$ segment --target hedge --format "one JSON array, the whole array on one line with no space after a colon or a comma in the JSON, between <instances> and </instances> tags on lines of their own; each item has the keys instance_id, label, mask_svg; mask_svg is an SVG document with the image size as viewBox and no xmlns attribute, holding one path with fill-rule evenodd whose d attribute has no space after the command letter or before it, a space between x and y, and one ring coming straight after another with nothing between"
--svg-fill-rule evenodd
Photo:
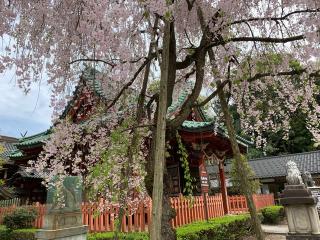
<instances>
[{"instance_id":1,"label":"hedge","mask_svg":"<svg viewBox=\"0 0 320 240\"><path fill-rule=\"evenodd\" d=\"M197 222L183 226L177 229L177 239L180 240L235 240L240 238L251 234L250 220L249 215L238 215L234 216L226 216L210 220L207 222ZM15 230L11 231L10 236L4 234L10 233L5 229L0 227L0 239L17 240L34 240L34 233L37 229L29 229ZM120 239L125 240L148 240L149 238L147 233L130 233L126 234L122 233L120 235ZM88 235L88 240L112 240L115 233L109 232L103 233L93 233ZM2 237L4 236L8 238Z\"/></svg>"},{"instance_id":2,"label":"hedge","mask_svg":"<svg viewBox=\"0 0 320 240\"><path fill-rule=\"evenodd\" d=\"M261 209L261 212L263 216L263 223L272 224L278 224L284 217L284 210L283 206L270 206Z\"/></svg>"},{"instance_id":3,"label":"hedge","mask_svg":"<svg viewBox=\"0 0 320 240\"><path fill-rule=\"evenodd\" d=\"M9 229L15 230L16 229L23 229L32 228L33 223L35 220L37 216L37 211L33 208L21 207L17 207L14 211L10 213L5 215L3 219L3 225L4 225Z\"/></svg>"},{"instance_id":4,"label":"hedge","mask_svg":"<svg viewBox=\"0 0 320 240\"><path fill-rule=\"evenodd\" d=\"M3 240L36 240L35 235L35 231L36 233L37 229L24 229L10 230L4 227L5 226L0 226L0 239Z\"/></svg>"},{"instance_id":5,"label":"hedge","mask_svg":"<svg viewBox=\"0 0 320 240\"><path fill-rule=\"evenodd\" d=\"M136 232L138 233L126 233L128 234L123 233L119 234L119 238L122 240L149 240L148 233L146 233L140 232L142 233ZM89 240L113 240L114 234L113 232L107 232L103 233L97 233L89 234L88 239Z\"/></svg>"},{"instance_id":6,"label":"hedge","mask_svg":"<svg viewBox=\"0 0 320 240\"><path fill-rule=\"evenodd\" d=\"M177 239L180 240L227 240L225 239L231 240L235 240L240 238L251 234L251 228L250 219L249 215L239 215L235 216L226 216L218 218L213 219L208 222L197 222L187 225L181 227L177 229Z\"/></svg>"}]
</instances>

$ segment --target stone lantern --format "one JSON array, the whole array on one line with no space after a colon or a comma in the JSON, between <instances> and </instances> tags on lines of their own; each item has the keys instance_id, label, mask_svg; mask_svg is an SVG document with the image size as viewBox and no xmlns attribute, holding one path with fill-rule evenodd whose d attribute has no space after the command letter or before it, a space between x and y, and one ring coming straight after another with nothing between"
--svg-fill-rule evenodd
<instances>
[{"instance_id":1,"label":"stone lantern","mask_svg":"<svg viewBox=\"0 0 320 240\"><path fill-rule=\"evenodd\" d=\"M311 240L320 239L320 222L316 206L318 200L314 197L313 197L311 192L305 185L302 180L300 172L296 165L296 163L292 161L287 162L287 175L286 179L288 184L286 185L284 190L281 195L280 203L284 206L288 222L289 232L286 239L291 240Z\"/></svg>"}]
</instances>

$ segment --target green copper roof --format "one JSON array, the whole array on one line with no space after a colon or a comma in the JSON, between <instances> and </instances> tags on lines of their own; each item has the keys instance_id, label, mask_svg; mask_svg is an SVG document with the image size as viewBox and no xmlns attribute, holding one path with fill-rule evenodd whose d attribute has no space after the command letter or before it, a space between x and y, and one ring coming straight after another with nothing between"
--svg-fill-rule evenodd
<instances>
[{"instance_id":1,"label":"green copper roof","mask_svg":"<svg viewBox=\"0 0 320 240\"><path fill-rule=\"evenodd\" d=\"M87 67L83 72L82 77L83 75L83 79L94 92L96 94L100 97L107 99L107 97L104 92L103 90L101 81L96 79L96 76L101 74L100 72L91 67Z\"/></svg>"},{"instance_id":2,"label":"green copper roof","mask_svg":"<svg viewBox=\"0 0 320 240\"><path fill-rule=\"evenodd\" d=\"M78 85L74 90L72 99L70 100L62 113L60 117L60 119L62 119L66 117L66 115L73 106L78 94L82 89L85 85L90 87L90 88L93 92L95 94L100 98L106 100L108 99L103 90L102 86L101 81L97 80L96 76L101 74L100 72L91 67L87 67L83 70L81 80Z\"/></svg>"},{"instance_id":3,"label":"green copper roof","mask_svg":"<svg viewBox=\"0 0 320 240\"><path fill-rule=\"evenodd\" d=\"M23 151L21 149L29 148L34 147L40 145L42 145L45 141L49 139L51 133L51 129L47 130L38 134L27 137L26 137L19 139L19 142L14 145L19 149L10 152L11 153L7 156L11 159L15 159L19 158L24 157Z\"/></svg>"},{"instance_id":4,"label":"green copper roof","mask_svg":"<svg viewBox=\"0 0 320 240\"><path fill-rule=\"evenodd\" d=\"M186 99L188 95L188 92L187 91L183 91L178 98L178 100L169 107L167 111L169 115L174 112L180 107L182 106Z\"/></svg>"},{"instance_id":5,"label":"green copper roof","mask_svg":"<svg viewBox=\"0 0 320 240\"><path fill-rule=\"evenodd\" d=\"M50 128L49 130L42 132L38 134L27 137L21 138L17 144L14 144L19 148L24 147L35 146L33 145L43 144L47 139L48 141L51 132Z\"/></svg>"},{"instance_id":6,"label":"green copper roof","mask_svg":"<svg viewBox=\"0 0 320 240\"><path fill-rule=\"evenodd\" d=\"M205 127L212 125L213 125L213 122L205 122L189 121L184 121L182 125L183 128L194 129Z\"/></svg>"},{"instance_id":7,"label":"green copper roof","mask_svg":"<svg viewBox=\"0 0 320 240\"><path fill-rule=\"evenodd\" d=\"M213 130L214 128L214 122L206 122L188 121L184 121L182 125L182 129L188 130L191 131L200 131L204 128L206 128L209 130ZM253 145L253 142L250 141L238 135L236 135L237 141L243 144L249 145ZM216 130L216 132L220 134L225 137L229 138L227 131L224 127L218 126Z\"/></svg>"},{"instance_id":8,"label":"green copper roof","mask_svg":"<svg viewBox=\"0 0 320 240\"><path fill-rule=\"evenodd\" d=\"M14 150L16 151L12 151L10 154L10 155L7 156L10 158L18 158L23 157L23 155L22 151L18 150Z\"/></svg>"}]
</instances>

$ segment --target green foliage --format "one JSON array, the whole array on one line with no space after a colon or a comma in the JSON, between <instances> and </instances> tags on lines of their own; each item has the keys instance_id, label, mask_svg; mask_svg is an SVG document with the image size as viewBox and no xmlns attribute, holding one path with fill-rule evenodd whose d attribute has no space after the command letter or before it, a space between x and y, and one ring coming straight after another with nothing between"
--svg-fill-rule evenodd
<instances>
[{"instance_id":1,"label":"green foliage","mask_svg":"<svg viewBox=\"0 0 320 240\"><path fill-rule=\"evenodd\" d=\"M113 193L113 199L110 201L117 202L121 193L118 188L114 183L113 179L107 176L118 174L122 182L122 186L125 186L128 181L128 177L120 173L122 172L115 173L113 172L114 168L113 166L117 163L118 159L124 159L123 168L126 169L128 164L126 160L128 157L128 149L131 143L131 138L128 129L133 126L134 119L128 118L120 124L117 128L110 133L110 144L109 148L105 149L101 156L101 160L100 164L94 165L90 170L89 178L95 179L103 177L106 180L101 184L89 189L89 198L94 200L98 192L103 192L106 187ZM135 148L133 152L135 155L133 158L137 156L137 151ZM141 138L139 134L138 139Z\"/></svg>"},{"instance_id":2,"label":"green foliage","mask_svg":"<svg viewBox=\"0 0 320 240\"><path fill-rule=\"evenodd\" d=\"M235 240L247 235L251 234L251 228L250 219L248 215L238 215L236 216L226 216L219 218L212 219L207 222L198 222L183 226L177 229L177 239L180 240L227 240L225 239L231 240Z\"/></svg>"},{"instance_id":3,"label":"green foliage","mask_svg":"<svg viewBox=\"0 0 320 240\"><path fill-rule=\"evenodd\" d=\"M256 192L259 187L259 181L256 180L256 177L254 172L250 166L247 159L244 155L241 155L240 161L237 163L235 159L232 160L231 173L231 181L235 189L239 190L241 194L253 193ZM245 177L247 182L244 186L244 184L241 180L244 176ZM241 171L237 171L240 167ZM242 177L240 175L241 173Z\"/></svg>"},{"instance_id":4,"label":"green foliage","mask_svg":"<svg viewBox=\"0 0 320 240\"><path fill-rule=\"evenodd\" d=\"M258 149L254 147L250 147L248 148L247 157L249 160L250 162L250 159L259 158L264 157L265 156L264 152L260 149Z\"/></svg>"},{"instance_id":5,"label":"green foliage","mask_svg":"<svg viewBox=\"0 0 320 240\"><path fill-rule=\"evenodd\" d=\"M302 70L303 68L301 64L298 60L292 59L294 60L289 61L289 66L294 70L299 71L297 70Z\"/></svg>"},{"instance_id":6,"label":"green foliage","mask_svg":"<svg viewBox=\"0 0 320 240\"><path fill-rule=\"evenodd\" d=\"M284 217L284 210L283 206L268 206L270 207L266 207L262 209L261 208L261 212L263 216L263 223L274 224L278 224Z\"/></svg>"},{"instance_id":7,"label":"green foliage","mask_svg":"<svg viewBox=\"0 0 320 240\"><path fill-rule=\"evenodd\" d=\"M126 233L128 234L123 233L119 233L119 239L124 240L148 240L149 238L147 233ZM88 239L89 240L113 240L114 236L114 233L112 232L106 232L104 233L99 233L89 234Z\"/></svg>"},{"instance_id":8,"label":"green foliage","mask_svg":"<svg viewBox=\"0 0 320 240\"><path fill-rule=\"evenodd\" d=\"M249 215L245 214L245 215L228 216L212 219L207 222L197 222L177 228L177 239L180 240L235 240L240 238L251 234L251 228L250 219ZM4 226L0 226L0 239L11 240L34 240L36 239L34 235L37 229L30 229L8 230ZM149 240L148 233L143 232L141 233L119 233L119 239L124 240ZM114 232L107 232L103 233L96 233L88 234L88 240L113 240Z\"/></svg>"},{"instance_id":9,"label":"green foliage","mask_svg":"<svg viewBox=\"0 0 320 240\"><path fill-rule=\"evenodd\" d=\"M282 55L277 53L270 52L266 55L268 55L268 60L266 61L265 59L259 60L256 63L257 71L260 72L268 72L272 71L273 66L280 65L283 61Z\"/></svg>"},{"instance_id":10,"label":"green foliage","mask_svg":"<svg viewBox=\"0 0 320 240\"><path fill-rule=\"evenodd\" d=\"M308 129L306 123L306 114L302 113L300 110L291 115L290 128L288 136L288 140L283 138L284 133L280 131L275 133L267 133L267 138L269 143L269 147L266 150L267 155L277 155L285 153L297 153L315 150L317 149L314 146L313 136Z\"/></svg>"},{"instance_id":11,"label":"green foliage","mask_svg":"<svg viewBox=\"0 0 320 240\"><path fill-rule=\"evenodd\" d=\"M35 231L36 233L37 229L23 229L11 230L4 227L6 226L0 226L0 239L3 240L36 240L35 235Z\"/></svg>"},{"instance_id":12,"label":"green foliage","mask_svg":"<svg viewBox=\"0 0 320 240\"><path fill-rule=\"evenodd\" d=\"M148 86L148 93L153 94L159 93L160 89L160 81L158 78L157 80L151 81L149 85Z\"/></svg>"},{"instance_id":13,"label":"green foliage","mask_svg":"<svg viewBox=\"0 0 320 240\"><path fill-rule=\"evenodd\" d=\"M35 209L31 208L20 207L20 208L15 209L13 212L4 216L3 223L7 228L12 230L16 229L31 228L37 216L37 213Z\"/></svg>"},{"instance_id":14,"label":"green foliage","mask_svg":"<svg viewBox=\"0 0 320 240\"><path fill-rule=\"evenodd\" d=\"M181 137L177 130L176 135L176 137L178 145L178 153L180 157L180 161L183 169L184 175L185 184L184 186L183 193L189 196L192 196L193 194L193 183L194 181L191 175L190 170L188 159L188 152L182 142Z\"/></svg>"}]
</instances>

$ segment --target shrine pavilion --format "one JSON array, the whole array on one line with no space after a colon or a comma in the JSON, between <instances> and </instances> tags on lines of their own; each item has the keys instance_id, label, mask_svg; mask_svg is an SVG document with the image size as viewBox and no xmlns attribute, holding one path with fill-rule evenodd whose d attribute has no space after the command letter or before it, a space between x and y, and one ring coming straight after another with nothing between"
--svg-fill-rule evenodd
<instances>
[{"instance_id":1,"label":"shrine pavilion","mask_svg":"<svg viewBox=\"0 0 320 240\"><path fill-rule=\"evenodd\" d=\"M219 171L221 191L224 201L225 211L227 211L227 191L224 174L224 160L232 157L231 145L226 130L218 126L208 117L203 109L199 107L195 107L189 117L181 126L178 130L182 140L189 154L188 160L192 177L195 178L193 195L199 195L209 192L209 187L208 174L206 168L206 163L219 165ZM27 172L26 169L29 160L36 160L42 150L46 140L50 138L51 129L35 135L23 138L15 145L17 149L10 154L10 160L14 163L12 166L16 171L6 178L8 178L7 182L16 188L18 197L34 201L44 202L46 197L46 189L40 184L45 173ZM94 112L94 106L90 105L87 100L88 96L93 97L95 104L100 103L108 104L108 98L102 89L101 84L95 79L95 75L91 69L84 72L80 79L80 84L76 89L72 100L71 100L61 116L62 118L69 117L77 122L83 119ZM171 143L172 149L172 154L167 158L166 163L167 171L171 179L172 184L170 191L172 196L182 194L184 186L183 171L179 158L176 154L177 150L177 143L173 139ZM177 101L173 105L168 108L168 116L174 115L183 104L189 93L185 92L179 96ZM252 143L238 136L236 136L242 153L246 153L248 145Z\"/></svg>"}]
</instances>

